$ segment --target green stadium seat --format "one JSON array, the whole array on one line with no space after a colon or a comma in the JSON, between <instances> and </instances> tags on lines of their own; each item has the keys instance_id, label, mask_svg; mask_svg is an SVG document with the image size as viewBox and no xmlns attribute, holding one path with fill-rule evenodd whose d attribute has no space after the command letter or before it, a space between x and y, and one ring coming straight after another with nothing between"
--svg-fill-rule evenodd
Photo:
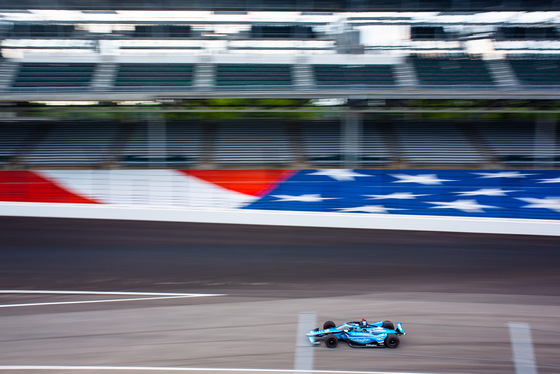
<instances>
[{"instance_id":1,"label":"green stadium seat","mask_svg":"<svg viewBox=\"0 0 560 374\"><path fill-rule=\"evenodd\" d=\"M345 86L352 85L394 85L395 81L391 66L382 65L349 66L347 65L314 65L313 68L317 85Z\"/></svg>"},{"instance_id":2,"label":"green stadium seat","mask_svg":"<svg viewBox=\"0 0 560 374\"><path fill-rule=\"evenodd\" d=\"M271 86L290 86L292 82L291 65L285 64L218 64L216 67L216 86L259 86L264 85Z\"/></svg>"},{"instance_id":3,"label":"green stadium seat","mask_svg":"<svg viewBox=\"0 0 560 374\"><path fill-rule=\"evenodd\" d=\"M520 59L518 60L508 60L515 74L521 83L527 85L560 85L560 59Z\"/></svg>"},{"instance_id":4,"label":"green stadium seat","mask_svg":"<svg viewBox=\"0 0 560 374\"><path fill-rule=\"evenodd\" d=\"M22 90L44 88L58 88L62 90L84 90L88 88L94 73L96 64L94 63L22 63L13 84L13 88L17 90Z\"/></svg>"},{"instance_id":5,"label":"green stadium seat","mask_svg":"<svg viewBox=\"0 0 560 374\"><path fill-rule=\"evenodd\" d=\"M487 69L483 60L465 58L424 58L414 57L412 61L421 85L444 85L453 86L457 85L486 86L493 85L492 79Z\"/></svg>"},{"instance_id":6,"label":"green stadium seat","mask_svg":"<svg viewBox=\"0 0 560 374\"><path fill-rule=\"evenodd\" d=\"M127 87L132 87L135 89L153 89L177 87L183 89L188 86L192 86L194 68L194 64L168 63L159 64L143 63L125 63L119 65L117 74L114 85L117 89Z\"/></svg>"}]
</instances>

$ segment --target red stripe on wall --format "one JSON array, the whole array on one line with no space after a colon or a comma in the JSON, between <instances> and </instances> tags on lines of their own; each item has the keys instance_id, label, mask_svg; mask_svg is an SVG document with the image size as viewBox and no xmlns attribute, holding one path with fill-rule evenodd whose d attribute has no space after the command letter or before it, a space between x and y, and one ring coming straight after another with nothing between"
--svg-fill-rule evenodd
<instances>
[{"instance_id":1,"label":"red stripe on wall","mask_svg":"<svg viewBox=\"0 0 560 374\"><path fill-rule=\"evenodd\" d=\"M277 186L277 184L286 179L293 174L293 170L259 169L245 169L241 170L178 170L181 172L220 186L227 189L248 195L255 196L262 196Z\"/></svg>"},{"instance_id":2,"label":"red stripe on wall","mask_svg":"<svg viewBox=\"0 0 560 374\"><path fill-rule=\"evenodd\" d=\"M73 193L59 186L54 182L43 177L31 171L0 171L0 201L27 202L54 203L82 203L97 204L98 202Z\"/></svg>"}]
</instances>

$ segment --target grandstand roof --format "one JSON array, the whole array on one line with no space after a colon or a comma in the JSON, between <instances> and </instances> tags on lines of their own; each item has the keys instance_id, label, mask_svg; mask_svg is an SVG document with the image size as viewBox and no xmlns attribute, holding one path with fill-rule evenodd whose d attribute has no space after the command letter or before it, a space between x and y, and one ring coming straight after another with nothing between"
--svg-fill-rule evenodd
<instances>
[{"instance_id":1,"label":"grandstand roof","mask_svg":"<svg viewBox=\"0 0 560 374\"><path fill-rule=\"evenodd\" d=\"M469 1L457 0L386 0L382 1L368 0L325 0L321 1L311 0L198 0L189 1L171 0L61 0L54 1L49 0L0 0L0 9L12 10L33 9L68 9L89 11L110 10L208 10L226 12L251 11L288 11L292 10L312 12L342 12L365 11L435 11L448 12L511 11L560 10L560 2L553 0L533 0L529 1L511 0L473 0Z\"/></svg>"}]
</instances>

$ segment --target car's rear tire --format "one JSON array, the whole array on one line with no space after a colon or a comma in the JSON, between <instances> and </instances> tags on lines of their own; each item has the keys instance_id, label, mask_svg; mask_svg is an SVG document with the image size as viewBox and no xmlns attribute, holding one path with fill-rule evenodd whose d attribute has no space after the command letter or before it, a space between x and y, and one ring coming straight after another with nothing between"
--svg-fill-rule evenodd
<instances>
[{"instance_id":1,"label":"car's rear tire","mask_svg":"<svg viewBox=\"0 0 560 374\"><path fill-rule=\"evenodd\" d=\"M386 337L385 342L385 346L388 348L396 348L398 347L400 342L398 336L394 334L390 334Z\"/></svg>"},{"instance_id":2,"label":"car's rear tire","mask_svg":"<svg viewBox=\"0 0 560 374\"><path fill-rule=\"evenodd\" d=\"M327 336L325 340L325 345L329 348L333 348L337 347L338 343L338 340L336 336L332 335L328 336Z\"/></svg>"},{"instance_id":3,"label":"car's rear tire","mask_svg":"<svg viewBox=\"0 0 560 374\"><path fill-rule=\"evenodd\" d=\"M326 321L323 326L323 329L327 329L336 327L336 324L332 321Z\"/></svg>"},{"instance_id":4,"label":"car's rear tire","mask_svg":"<svg viewBox=\"0 0 560 374\"><path fill-rule=\"evenodd\" d=\"M394 324L390 321L383 321L383 323L382 327L387 329L394 330L395 330Z\"/></svg>"}]
</instances>

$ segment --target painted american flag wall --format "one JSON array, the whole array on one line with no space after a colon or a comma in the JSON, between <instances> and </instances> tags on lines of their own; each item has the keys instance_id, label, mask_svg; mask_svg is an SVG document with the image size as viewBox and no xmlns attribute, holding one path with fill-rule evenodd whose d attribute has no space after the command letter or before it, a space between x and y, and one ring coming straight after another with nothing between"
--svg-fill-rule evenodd
<instances>
[{"instance_id":1,"label":"painted american flag wall","mask_svg":"<svg viewBox=\"0 0 560 374\"><path fill-rule=\"evenodd\" d=\"M353 213L512 218L560 220L560 170L425 170L350 169L292 170L261 169L241 170L183 170L161 169L157 170L68 170L0 171L0 201L25 202L173 206L216 209L246 209Z\"/></svg>"}]
</instances>

